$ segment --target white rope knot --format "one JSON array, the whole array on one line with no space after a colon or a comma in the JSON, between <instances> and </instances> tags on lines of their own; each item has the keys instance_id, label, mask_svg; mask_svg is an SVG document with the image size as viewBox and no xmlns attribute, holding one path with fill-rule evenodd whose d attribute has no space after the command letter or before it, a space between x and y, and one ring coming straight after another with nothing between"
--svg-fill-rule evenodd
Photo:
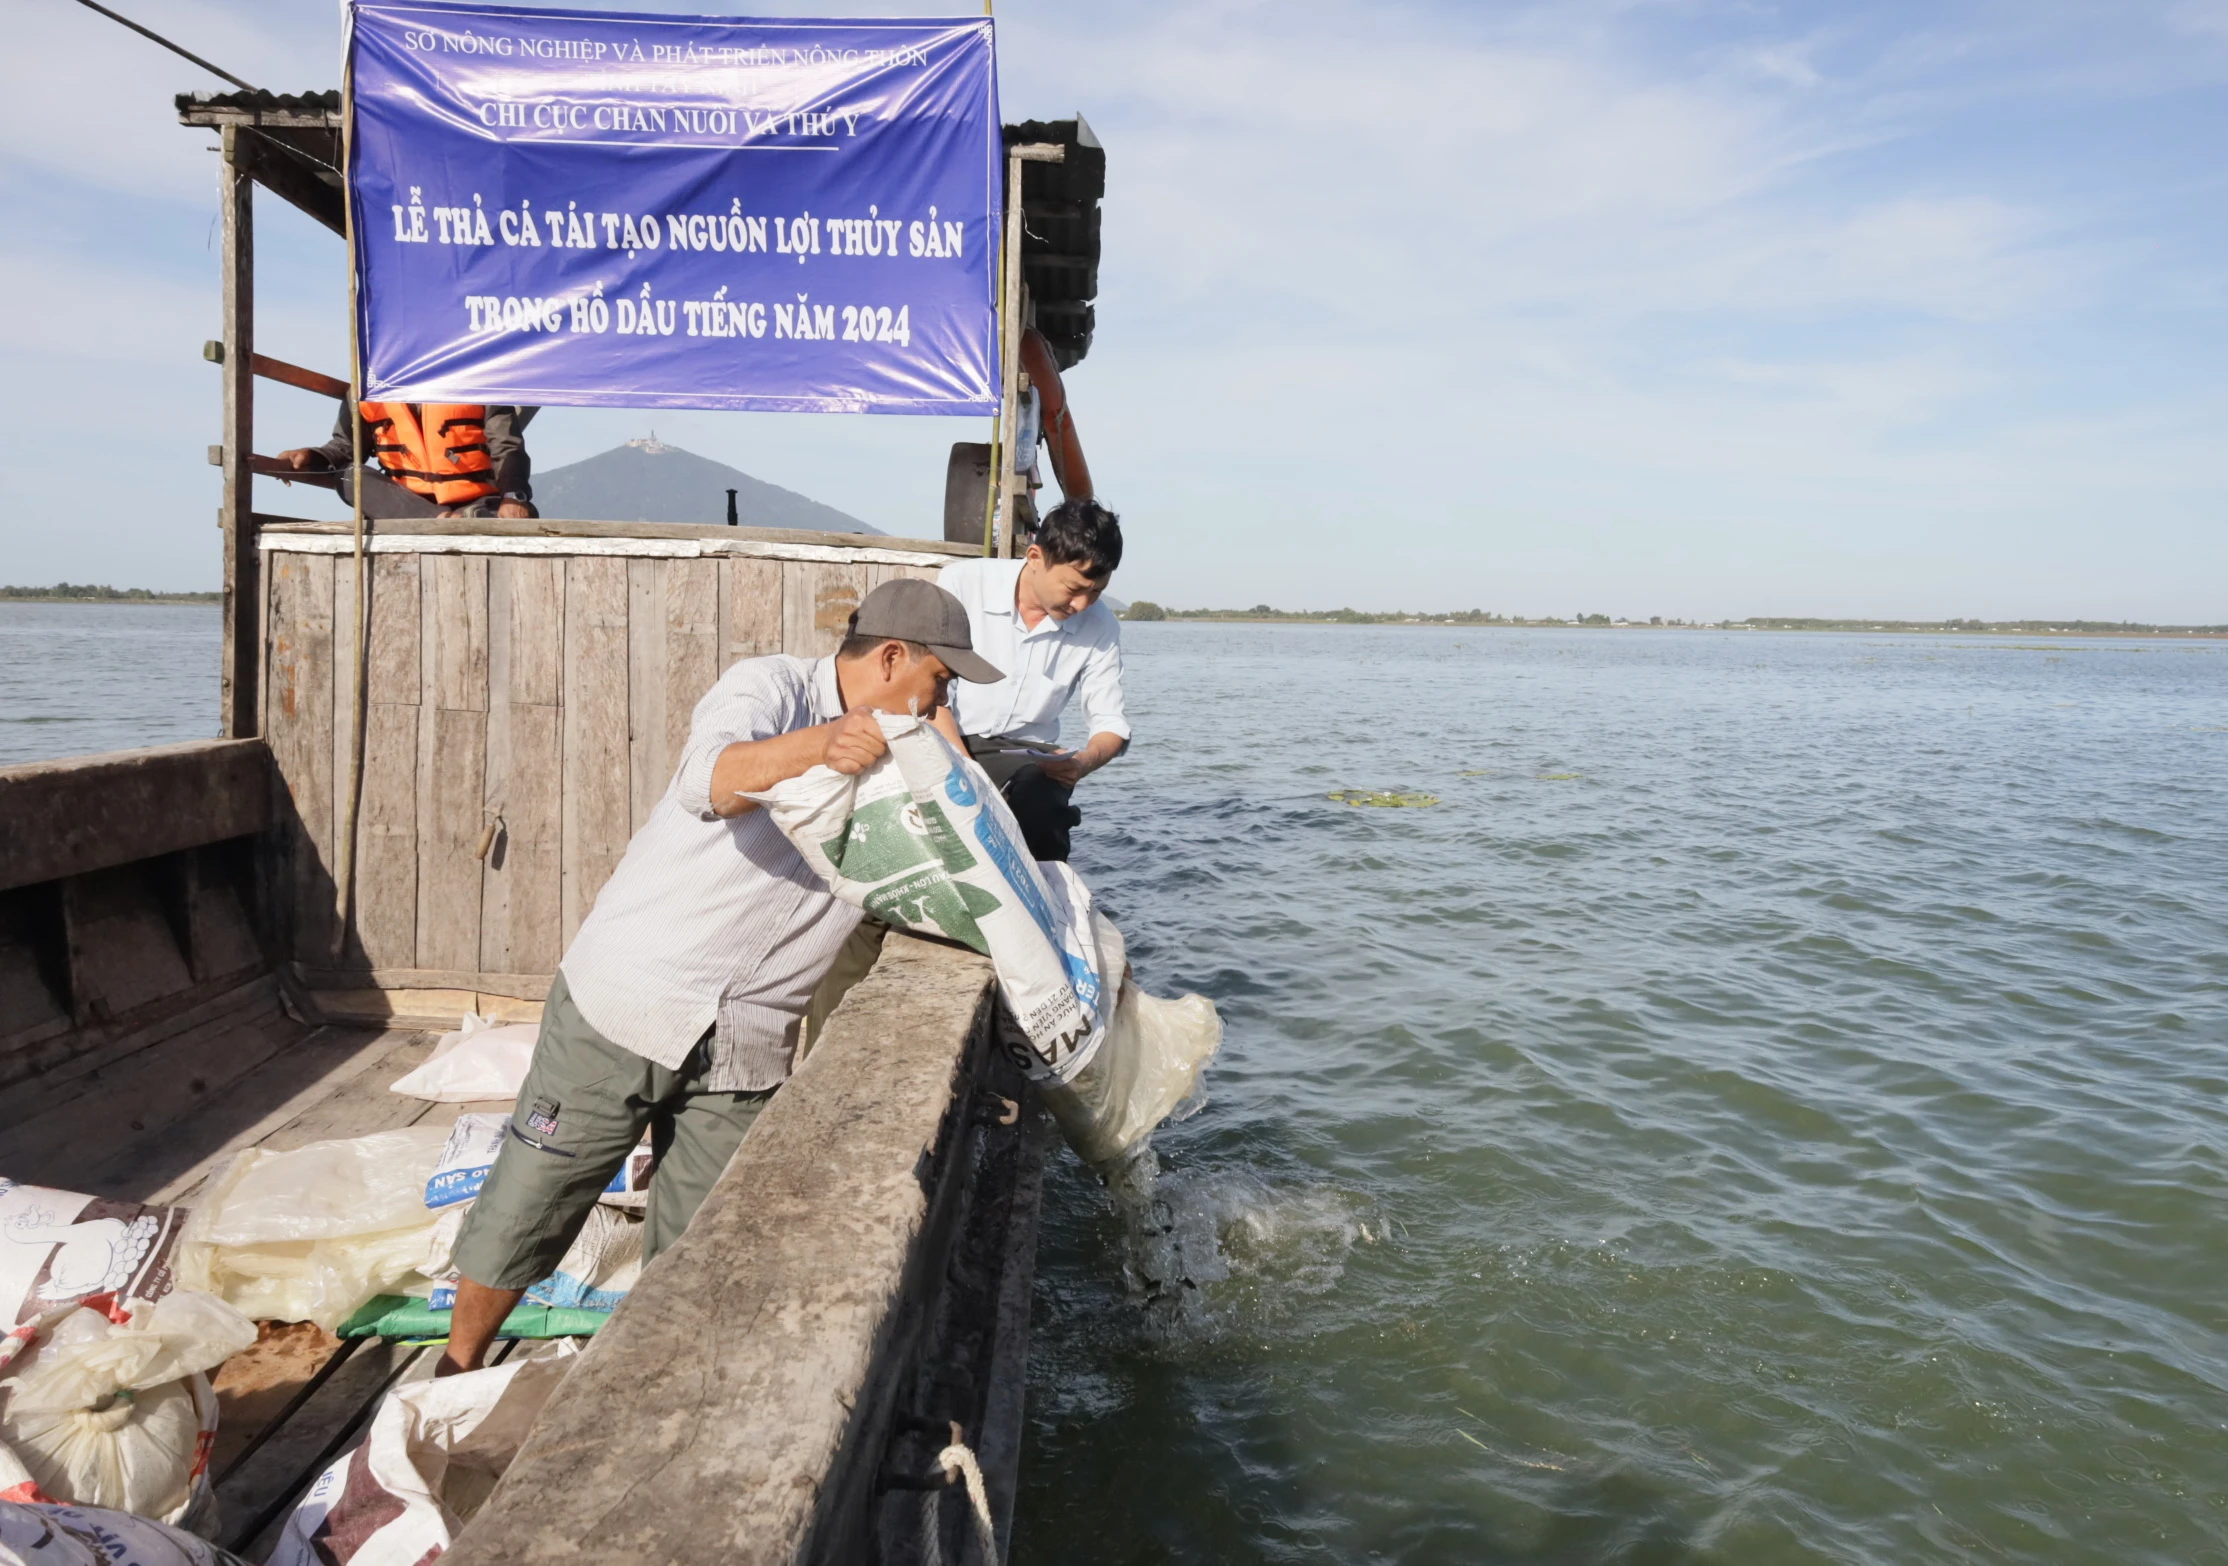
<instances>
[{"instance_id":1,"label":"white rope knot","mask_svg":"<svg viewBox=\"0 0 2228 1566\"><path fill-rule=\"evenodd\" d=\"M963 1480L970 1504L978 1541L985 1563L997 1562L995 1532L986 1485L979 1461L962 1439L962 1427L954 1420L951 1424L951 1441L937 1456L937 1463L949 1481Z\"/></svg>"}]
</instances>

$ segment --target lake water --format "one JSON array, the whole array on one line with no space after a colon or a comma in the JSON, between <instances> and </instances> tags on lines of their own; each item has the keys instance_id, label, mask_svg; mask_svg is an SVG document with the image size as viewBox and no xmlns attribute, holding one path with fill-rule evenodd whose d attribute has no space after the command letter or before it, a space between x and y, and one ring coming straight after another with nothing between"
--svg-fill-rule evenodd
<instances>
[{"instance_id":1,"label":"lake water","mask_svg":"<svg viewBox=\"0 0 2228 1566\"><path fill-rule=\"evenodd\" d=\"M1143 625L1126 629L1136 751L1085 786L1077 862L1123 925L1147 987L1213 995L1229 1026L1202 1114L1161 1134L1157 1200L1130 1218L1062 1152L1049 1177L1015 1561L1021 1565L1390 1561L1419 1563L2228 1562L2228 644L1691 633ZM202 737L216 732L214 608L0 605L0 762ZM1431 809L1355 809L1324 797L1349 786L1436 793Z\"/></svg>"},{"instance_id":2,"label":"lake water","mask_svg":"<svg viewBox=\"0 0 2228 1566\"><path fill-rule=\"evenodd\" d=\"M0 602L0 765L214 737L219 731L220 610L213 605L101 604L92 605Z\"/></svg>"},{"instance_id":3,"label":"lake water","mask_svg":"<svg viewBox=\"0 0 2228 1566\"><path fill-rule=\"evenodd\" d=\"M1201 1115L1160 1135L1160 1201L1135 1223L1062 1152L1049 1179L1015 1560L1025 1566L1168 1562L2223 1562L2228 1548L2228 645L1722 633L1144 625L1125 629L1137 748L1085 786L1076 862L1122 925L1147 988L1214 996L1229 1028ZM1348 786L1431 792L1433 809L1355 809L1324 797Z\"/></svg>"}]
</instances>

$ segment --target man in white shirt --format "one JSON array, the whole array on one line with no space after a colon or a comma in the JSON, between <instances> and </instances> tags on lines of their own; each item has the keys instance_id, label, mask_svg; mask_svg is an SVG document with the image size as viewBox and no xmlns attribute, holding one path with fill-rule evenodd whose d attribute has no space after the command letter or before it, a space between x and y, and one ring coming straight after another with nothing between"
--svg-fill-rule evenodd
<instances>
[{"instance_id":1,"label":"man in white shirt","mask_svg":"<svg viewBox=\"0 0 2228 1566\"><path fill-rule=\"evenodd\" d=\"M1038 860L1066 860L1070 847L1069 830L1081 817L1070 801L1076 783L1126 750L1132 731L1124 713L1119 624L1100 598L1123 554L1119 517L1090 499L1070 499L1046 514L1023 560L962 560L944 568L938 582L967 608L974 648L1007 674L1001 681L955 690L951 716L968 749L1002 790ZM1058 746L1062 711L1080 696L1088 740L1079 750Z\"/></svg>"},{"instance_id":2,"label":"man in white shirt","mask_svg":"<svg viewBox=\"0 0 2228 1566\"><path fill-rule=\"evenodd\" d=\"M750 796L820 765L857 775L887 751L875 712L938 714L954 679L997 682L1001 672L972 651L964 608L930 582L903 578L877 587L861 602L838 652L813 662L781 654L738 661L698 703L675 777L636 835L566 951L549 991L533 1058L500 1151L456 1241L453 1261L461 1276L442 1375L473 1368L523 1291L552 1274L612 1176L649 1130L657 1163L646 1216L645 1260L680 1234L766 1102L790 1074L801 1022L816 986L862 916L836 897Z\"/></svg>"}]
</instances>

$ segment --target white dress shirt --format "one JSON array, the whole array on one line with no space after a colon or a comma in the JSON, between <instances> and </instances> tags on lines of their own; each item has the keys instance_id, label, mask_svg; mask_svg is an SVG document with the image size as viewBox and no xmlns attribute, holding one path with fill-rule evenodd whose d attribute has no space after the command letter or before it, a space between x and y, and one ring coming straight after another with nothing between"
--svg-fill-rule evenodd
<instances>
[{"instance_id":1,"label":"white dress shirt","mask_svg":"<svg viewBox=\"0 0 2228 1566\"><path fill-rule=\"evenodd\" d=\"M975 652L1006 673L1004 680L988 685L954 681L950 701L963 735L1010 738L1048 744L1059 742L1061 712L1080 691L1087 734L1111 733L1126 741L1132 732L1124 714L1119 623L1103 601L1061 621L1047 614L1034 629L1024 627L1014 599L1024 560L962 560L942 568L938 583L961 601L968 613Z\"/></svg>"},{"instance_id":2,"label":"white dress shirt","mask_svg":"<svg viewBox=\"0 0 2228 1566\"><path fill-rule=\"evenodd\" d=\"M813 661L777 655L738 661L698 703L675 777L632 840L559 964L574 1002L588 1023L618 1046L677 1071L707 1030L715 1027L705 1085L713 1091L753 1091L778 1086L790 1073L798 1025L814 989L861 916L861 910L836 898L762 809L725 819L712 810L712 768L728 745L771 737L836 719L843 710L832 657Z\"/></svg>"}]
</instances>

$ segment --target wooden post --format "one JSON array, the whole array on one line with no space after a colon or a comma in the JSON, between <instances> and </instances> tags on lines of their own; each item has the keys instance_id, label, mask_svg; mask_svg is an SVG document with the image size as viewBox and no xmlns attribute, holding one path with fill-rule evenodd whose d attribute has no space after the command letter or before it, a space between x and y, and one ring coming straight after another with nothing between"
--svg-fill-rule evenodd
<instances>
[{"instance_id":1,"label":"wooden post","mask_svg":"<svg viewBox=\"0 0 2228 1566\"><path fill-rule=\"evenodd\" d=\"M223 497L219 520L223 531L224 575L220 732L227 738L247 738L259 733L258 695L260 660L260 564L252 500L253 403L254 385L252 145L233 124L222 130L221 198L222 248Z\"/></svg>"},{"instance_id":2,"label":"wooden post","mask_svg":"<svg viewBox=\"0 0 2228 1566\"><path fill-rule=\"evenodd\" d=\"M1020 387L1019 354L1023 326L1022 239L1024 227L1023 194L1023 164L1027 162L1064 162L1066 148L1057 144L1034 143L1014 146L1008 150L1008 190L1000 303L1001 405L993 459L994 527L986 531L985 552L1011 558L1015 555L1016 427Z\"/></svg>"}]
</instances>

